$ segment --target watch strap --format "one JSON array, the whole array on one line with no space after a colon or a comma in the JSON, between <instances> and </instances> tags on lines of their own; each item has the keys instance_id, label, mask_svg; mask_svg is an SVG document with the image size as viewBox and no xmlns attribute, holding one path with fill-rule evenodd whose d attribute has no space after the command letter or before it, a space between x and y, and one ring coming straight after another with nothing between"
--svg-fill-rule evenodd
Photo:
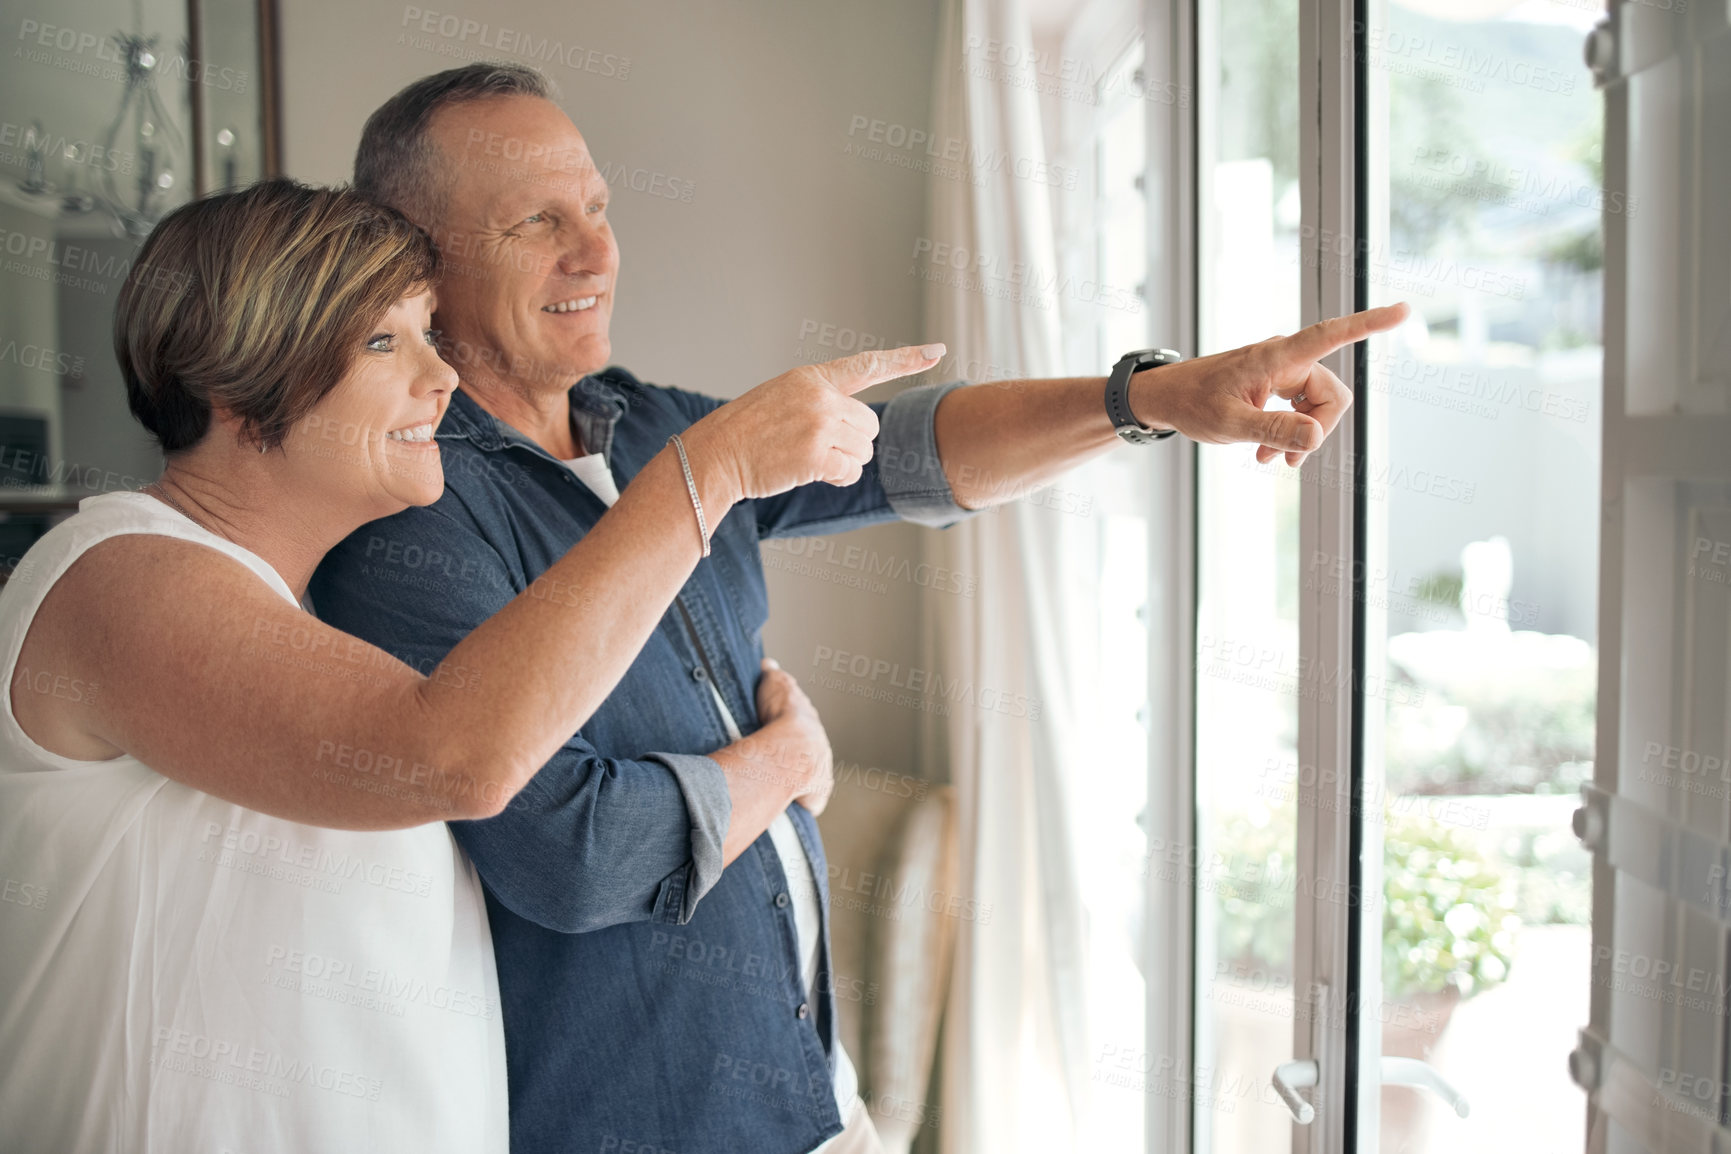
<instances>
[{"instance_id":1,"label":"watch strap","mask_svg":"<svg viewBox=\"0 0 1731 1154\"><path fill-rule=\"evenodd\" d=\"M1170 437L1176 433L1176 429L1153 430L1137 421L1129 405L1128 394L1129 383L1134 373L1143 369L1173 363L1181 359L1180 354L1168 349L1148 349L1127 353L1116 362L1109 376L1105 394L1106 409L1118 436L1130 444L1148 444Z\"/></svg>"}]
</instances>

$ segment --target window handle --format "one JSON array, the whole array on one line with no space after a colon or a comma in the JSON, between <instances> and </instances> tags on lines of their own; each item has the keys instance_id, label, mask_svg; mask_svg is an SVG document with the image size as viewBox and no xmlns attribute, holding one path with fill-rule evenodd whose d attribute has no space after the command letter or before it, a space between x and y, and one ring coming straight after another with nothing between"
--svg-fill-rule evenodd
<instances>
[{"instance_id":1,"label":"window handle","mask_svg":"<svg viewBox=\"0 0 1731 1154\"><path fill-rule=\"evenodd\" d=\"M1443 1078L1441 1074L1426 1062L1414 1058L1383 1056L1380 1060L1380 1072L1383 1085L1401 1085L1427 1088L1443 1099L1459 1117L1466 1118L1470 1112L1470 1106L1466 1098Z\"/></svg>"},{"instance_id":2,"label":"window handle","mask_svg":"<svg viewBox=\"0 0 1731 1154\"><path fill-rule=\"evenodd\" d=\"M1463 1119L1470 1114L1470 1106L1466 1099L1429 1064L1414 1058L1382 1056L1379 1071L1383 1085L1401 1085L1426 1088L1436 1093ZM1307 1125L1314 1121L1316 1109L1297 1092L1316 1085L1319 1079L1319 1067L1314 1059L1288 1061L1277 1067L1272 1078L1272 1085L1298 1124Z\"/></svg>"},{"instance_id":3,"label":"window handle","mask_svg":"<svg viewBox=\"0 0 1731 1154\"><path fill-rule=\"evenodd\" d=\"M1272 1078L1273 1088L1287 1106L1297 1124L1308 1125L1315 1119L1315 1108L1298 1094L1299 1089L1315 1086L1318 1082L1319 1070L1318 1063L1312 1059L1286 1061L1277 1067Z\"/></svg>"}]
</instances>

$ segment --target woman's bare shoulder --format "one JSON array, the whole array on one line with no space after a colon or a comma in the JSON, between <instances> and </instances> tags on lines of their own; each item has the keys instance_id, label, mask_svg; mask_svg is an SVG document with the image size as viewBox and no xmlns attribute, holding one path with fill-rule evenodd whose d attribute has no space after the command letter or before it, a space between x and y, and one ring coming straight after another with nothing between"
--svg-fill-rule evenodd
<instances>
[{"instance_id":1,"label":"woman's bare shoulder","mask_svg":"<svg viewBox=\"0 0 1731 1154\"><path fill-rule=\"evenodd\" d=\"M18 671L29 670L34 683L110 686L129 680L122 671L147 668L169 678L209 663L245 639L249 621L269 621L301 613L238 559L198 542L152 533L124 533L95 542L50 587L31 622L19 652L11 688L12 711L24 732L45 749L69 757L97 759L120 752L99 735L98 712L88 705L98 694L20 693Z\"/></svg>"},{"instance_id":2,"label":"woman's bare shoulder","mask_svg":"<svg viewBox=\"0 0 1731 1154\"><path fill-rule=\"evenodd\" d=\"M211 606L198 600L203 593L223 593L230 599L260 597L283 601L281 595L270 588L259 575L234 556L200 542L158 533L134 532L107 537L91 546L66 569L47 596L38 617L57 599L104 617L123 610L130 613L179 612L190 610L202 617Z\"/></svg>"}]
</instances>

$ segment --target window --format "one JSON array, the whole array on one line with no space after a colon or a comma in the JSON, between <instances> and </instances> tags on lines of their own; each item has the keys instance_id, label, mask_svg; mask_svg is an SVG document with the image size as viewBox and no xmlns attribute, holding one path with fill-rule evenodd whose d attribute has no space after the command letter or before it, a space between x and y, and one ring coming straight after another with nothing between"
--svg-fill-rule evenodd
<instances>
[{"instance_id":1,"label":"window","mask_svg":"<svg viewBox=\"0 0 1731 1154\"><path fill-rule=\"evenodd\" d=\"M1308 1136L1331 1150L1580 1150L1582 1103L1564 1064L1588 994L1590 866L1568 823L1593 759L1600 366L1599 97L1578 57L1589 15L1553 4L1507 4L1479 19L1433 0L1371 5L1369 23L1307 38L1302 21L1322 18L1291 0L1200 0L1198 14L1199 352L1230 349L1312 321L1327 278L1352 275L1348 192L1317 173L1363 164L1369 226L1361 252L1373 304L1409 300L1416 318L1370 349L1344 458L1312 461L1302 477L1278 463L1258 467L1251 449L1202 447L1198 453L1196 684L1196 1036L1192 1091L1195 1149L1219 1154L1291 1148L1295 1115L1267 1084L1283 1062L1320 1057L1335 1079L1306 1093L1335 1129ZM1358 49L1365 154L1352 157L1353 135L1317 136L1328 109L1302 115L1306 73L1351 76ZM1362 851L1358 889L1303 846L1348 845ZM1349 1088L1339 1070L1354 1044L1362 1087L1352 1128L1337 1121ZM1364 666L1313 624L1333 614L1362 648ZM1361 734L1359 774L1350 747L1316 735L1339 717ZM1414 1087L1423 1068L1382 1063L1385 1057L1427 1063L1443 1090ZM1306 42L1339 59L1299 61ZM1308 188L1299 153L1308 139L1314 149ZM1458 1090L1471 1115L1458 1118L1446 1096Z\"/></svg>"},{"instance_id":2,"label":"window","mask_svg":"<svg viewBox=\"0 0 1731 1154\"><path fill-rule=\"evenodd\" d=\"M1342 458L1306 468L1256 464L1253 447L1198 447L1195 457L1193 784L1193 835L1154 842L1147 831L1175 827L1135 776L1151 764L1135 744L1159 655L1140 663L1163 555L1184 555L1183 521L1161 522L1152 457L1117 453L1097 473L1098 677L1090 763L1103 767L1078 815L1078 860L1087 880L1093 1070L1131 1068L1133 1095L1095 1092L1082 1134L1096 1148L1167 1150L1176 1131L1207 1154L1293 1149L1295 1112L1270 1084L1277 1067L1320 1058L1308 1149L1575 1151L1583 1145L1581 1100L1564 1063L1587 1000L1591 864L1568 827L1593 755L1600 358L1600 99L1578 55L1590 13L1551 2L1505 3L1476 16L1434 0L1374 3L1356 27L1352 7L1283 0L1195 0L1194 101L1155 99L1141 40L1110 57L1085 116L1065 109L1066 142L1089 141L1090 211L1063 219L1060 248L1076 277L1193 297L1197 354L1233 349L1351 307L1351 245L1318 235L1352 236L1352 169L1362 162L1369 303L1408 299L1416 317L1396 335L1367 346ZM1167 207L1194 236L1195 278L1160 262L1147 190L1162 177L1157 116L1194 131L1194 204L1176 196ZM1071 371L1100 373L1126 348L1185 340L1142 317L1068 303L1064 327ZM1190 982L1144 981L1169 966L1140 935L1161 886L1190 888ZM1167 1054L1134 1010L1182 1001L1188 1044ZM1175 1130L1137 1122L1178 1099L1189 1118ZM1455 1091L1471 1106L1465 1120L1447 1107ZM1104 1061L1140 1046L1134 1063ZM1358 1082L1341 1071L1354 1052Z\"/></svg>"}]
</instances>

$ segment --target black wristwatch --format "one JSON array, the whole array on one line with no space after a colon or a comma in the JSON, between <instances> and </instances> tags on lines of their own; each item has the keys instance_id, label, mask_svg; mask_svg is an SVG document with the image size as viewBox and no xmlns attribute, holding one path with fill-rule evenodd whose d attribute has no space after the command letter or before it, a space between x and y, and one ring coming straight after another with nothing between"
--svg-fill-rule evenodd
<instances>
[{"instance_id":1,"label":"black wristwatch","mask_svg":"<svg viewBox=\"0 0 1731 1154\"><path fill-rule=\"evenodd\" d=\"M1168 349L1143 349L1127 353L1118 360L1111 371L1105 392L1106 408L1118 436L1128 443L1139 445L1148 444L1174 435L1176 429L1154 430L1137 422L1128 403L1128 388L1131 377L1136 371L1176 363L1182 360L1181 353Z\"/></svg>"}]
</instances>

